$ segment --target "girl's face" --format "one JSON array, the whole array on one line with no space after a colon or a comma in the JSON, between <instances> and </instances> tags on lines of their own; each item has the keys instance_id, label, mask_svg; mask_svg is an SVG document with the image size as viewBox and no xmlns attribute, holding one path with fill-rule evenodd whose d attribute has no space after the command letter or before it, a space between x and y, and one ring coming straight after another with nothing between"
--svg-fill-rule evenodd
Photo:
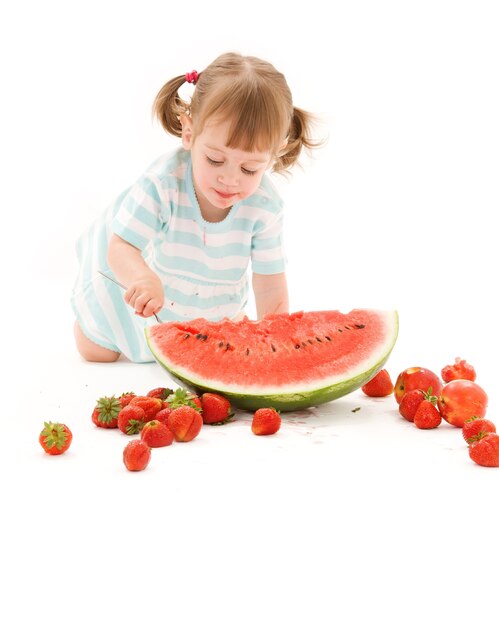
<instances>
[{"instance_id":1,"label":"girl's face","mask_svg":"<svg viewBox=\"0 0 499 626\"><path fill-rule=\"evenodd\" d=\"M263 174L270 164L271 158L271 152L247 152L237 149L227 147L226 143L230 126L229 122L207 123L200 134L194 138L191 119L186 115L181 119L183 129L182 136L183 146L191 151L193 178L197 198L203 215L213 219L223 219L232 205L252 195L259 187Z\"/></svg>"}]
</instances>

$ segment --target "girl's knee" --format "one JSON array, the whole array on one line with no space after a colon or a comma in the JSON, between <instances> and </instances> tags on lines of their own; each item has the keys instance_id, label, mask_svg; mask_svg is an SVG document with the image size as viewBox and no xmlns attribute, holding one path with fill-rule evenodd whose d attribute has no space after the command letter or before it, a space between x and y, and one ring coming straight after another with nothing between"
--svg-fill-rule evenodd
<instances>
[{"instance_id":1,"label":"girl's knee","mask_svg":"<svg viewBox=\"0 0 499 626\"><path fill-rule=\"evenodd\" d=\"M107 363L115 362L120 357L120 353L106 348L95 343L88 338L83 332L78 322L75 321L74 330L75 339L77 348L81 356L86 360L92 362L109 362Z\"/></svg>"}]
</instances>

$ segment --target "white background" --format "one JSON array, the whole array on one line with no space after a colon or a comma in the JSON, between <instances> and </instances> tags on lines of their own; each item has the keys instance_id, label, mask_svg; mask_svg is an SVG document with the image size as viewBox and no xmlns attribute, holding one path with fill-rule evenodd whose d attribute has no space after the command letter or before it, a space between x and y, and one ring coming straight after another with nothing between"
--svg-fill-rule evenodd
<instances>
[{"instance_id":1,"label":"white background","mask_svg":"<svg viewBox=\"0 0 499 626\"><path fill-rule=\"evenodd\" d=\"M292 309L398 308L401 323L398 343L387 366L394 379L403 368L419 364L437 370L460 354L476 366L479 382L489 394L489 418L497 420L497 229L499 145L499 22L493 1L332 1L326 16L323 2L129 2L47 2L21 2L0 9L2 233L2 349L5 377L2 491L4 503L1 566L7 584L0 614L10 624L114 623L329 624L449 622L488 616L498 591L491 564L497 561L497 470L481 469L470 461L459 431L446 425L432 432L421 432L399 418L393 399L370 401L358 392L325 407L285 417L281 432L273 438L252 437L247 413L223 429L204 429L197 441L154 452L149 469L135 476L125 471L119 458L125 441L119 434L98 432L88 420L96 397L132 389L140 393L166 382L157 366L120 363L109 366L82 363L73 347L69 296L76 269L74 242L81 231L160 154L178 145L151 118L151 104L158 90L170 77L208 65L218 54L230 50L266 58L286 75L296 105L320 115L328 142L287 179L277 179L286 203L286 244ZM45 419L65 420L76 435L71 451L57 460L43 456L36 439Z\"/></svg>"}]
</instances>

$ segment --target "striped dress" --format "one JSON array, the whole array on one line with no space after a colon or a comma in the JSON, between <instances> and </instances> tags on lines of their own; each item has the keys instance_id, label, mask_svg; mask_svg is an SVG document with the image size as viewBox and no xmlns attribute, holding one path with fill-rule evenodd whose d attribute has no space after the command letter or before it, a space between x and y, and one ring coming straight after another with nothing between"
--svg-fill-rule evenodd
<instances>
[{"instance_id":1,"label":"striped dress","mask_svg":"<svg viewBox=\"0 0 499 626\"><path fill-rule=\"evenodd\" d=\"M154 360L144 339L144 327L155 319L138 317L123 298L123 290L99 274L98 270L114 276L107 262L108 243L113 232L139 249L148 264L164 283L165 307L158 313L162 321L187 320L202 317L212 321L240 316L247 302L248 294L248 268L250 260L253 273L273 274L285 271L285 260L282 243L282 202L268 176L264 175L259 188L252 196L234 205L224 220L215 223L204 221L194 192L190 151L179 149L156 160L136 183L121 194L77 241L77 252L80 268L71 299L72 307L81 328L88 338L99 345L122 353L134 362L148 362Z\"/></svg>"}]
</instances>

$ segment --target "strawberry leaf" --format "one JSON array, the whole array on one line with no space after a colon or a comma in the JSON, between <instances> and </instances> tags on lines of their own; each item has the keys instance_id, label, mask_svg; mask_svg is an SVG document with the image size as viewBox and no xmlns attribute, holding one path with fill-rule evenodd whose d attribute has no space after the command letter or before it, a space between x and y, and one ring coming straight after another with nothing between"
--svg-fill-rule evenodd
<instances>
[{"instance_id":1,"label":"strawberry leaf","mask_svg":"<svg viewBox=\"0 0 499 626\"><path fill-rule=\"evenodd\" d=\"M55 447L60 451L67 441L68 435L63 425L59 423L48 422L44 422L44 428L42 432L42 436L44 437L45 444L48 449Z\"/></svg>"},{"instance_id":2,"label":"strawberry leaf","mask_svg":"<svg viewBox=\"0 0 499 626\"><path fill-rule=\"evenodd\" d=\"M116 419L122 407L120 401L114 396L109 397L104 397L100 398L97 402L96 407L99 412L99 421L106 424L110 423L114 419Z\"/></svg>"},{"instance_id":3,"label":"strawberry leaf","mask_svg":"<svg viewBox=\"0 0 499 626\"><path fill-rule=\"evenodd\" d=\"M166 399L169 407L173 409L183 406L188 406L194 409L201 413L200 407L193 401L194 395L183 388L177 388L173 394L169 395Z\"/></svg>"}]
</instances>

